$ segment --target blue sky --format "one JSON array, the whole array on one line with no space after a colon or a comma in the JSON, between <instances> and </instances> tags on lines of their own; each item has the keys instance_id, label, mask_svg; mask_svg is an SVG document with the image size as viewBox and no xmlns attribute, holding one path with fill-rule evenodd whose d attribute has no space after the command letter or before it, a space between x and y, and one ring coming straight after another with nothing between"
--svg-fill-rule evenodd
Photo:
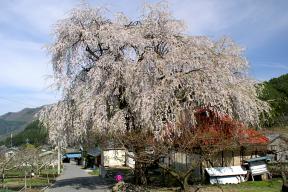
<instances>
[{"instance_id":1,"label":"blue sky","mask_svg":"<svg viewBox=\"0 0 288 192\"><path fill-rule=\"evenodd\" d=\"M49 64L50 59L44 48L45 45L52 41L51 31L53 25L58 19L65 18L70 9L78 5L82 1L76 0L0 0L0 7L0 115L12 111L17 111L27 107L34 107L55 102L60 97L58 93L50 87L52 70ZM246 55L251 65L250 75L261 82L288 72L288 0L233 0L168 0L171 10L176 18L184 20L187 26L187 33L193 35L207 35L213 38L218 38L224 35L232 37L237 43L246 48ZM117 12L123 12L131 17L136 19L141 13L141 7L144 2L158 2L150 0L88 0L91 6L104 7L108 10L111 15Z\"/></svg>"}]
</instances>

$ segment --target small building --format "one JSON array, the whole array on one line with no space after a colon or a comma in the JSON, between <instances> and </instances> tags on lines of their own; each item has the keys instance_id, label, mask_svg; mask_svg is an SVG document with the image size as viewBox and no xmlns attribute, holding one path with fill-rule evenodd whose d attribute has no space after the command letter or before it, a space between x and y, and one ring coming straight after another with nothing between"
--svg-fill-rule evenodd
<instances>
[{"instance_id":1,"label":"small building","mask_svg":"<svg viewBox=\"0 0 288 192\"><path fill-rule=\"evenodd\" d=\"M102 149L98 147L94 148L91 148L87 150L87 156L86 163L86 167L93 167L94 165L98 167L102 166L107 167L119 167L126 166L126 153L125 149L121 148L115 148L109 147L111 148L106 148Z\"/></svg>"},{"instance_id":2,"label":"small building","mask_svg":"<svg viewBox=\"0 0 288 192\"><path fill-rule=\"evenodd\" d=\"M221 151L214 155L210 162L202 162L202 167L220 167L241 166L246 160L262 156L266 156L267 150L268 138L258 132L254 130L249 129L241 131L244 136L240 141L239 146L232 147L226 150ZM166 165L174 167L179 170L187 169L192 165L196 165L201 159L200 154L188 154L177 152L175 152L165 157L163 161Z\"/></svg>"},{"instance_id":3,"label":"small building","mask_svg":"<svg viewBox=\"0 0 288 192\"><path fill-rule=\"evenodd\" d=\"M6 149L6 151L4 153L5 157L8 158L12 157L13 156L18 152L18 148L13 147L11 148Z\"/></svg>"},{"instance_id":4,"label":"small building","mask_svg":"<svg viewBox=\"0 0 288 192\"><path fill-rule=\"evenodd\" d=\"M286 163L288 162L288 138L283 135L272 133L273 134L268 134L265 136L269 139L268 148L268 154L271 158L272 163L273 162Z\"/></svg>"},{"instance_id":5,"label":"small building","mask_svg":"<svg viewBox=\"0 0 288 192\"><path fill-rule=\"evenodd\" d=\"M273 178L268 170L267 166L267 162L271 160L270 159L268 156L264 156L262 157L254 158L246 160L245 159L244 165L246 165L246 169L247 169L250 176L253 181L254 181L256 176L257 180L266 180L269 178Z\"/></svg>"},{"instance_id":6,"label":"small building","mask_svg":"<svg viewBox=\"0 0 288 192\"><path fill-rule=\"evenodd\" d=\"M89 167L94 168L94 166L100 167L101 163L101 149L98 147L94 148L91 148L87 150L87 152L85 162L85 167Z\"/></svg>"},{"instance_id":7,"label":"small building","mask_svg":"<svg viewBox=\"0 0 288 192\"><path fill-rule=\"evenodd\" d=\"M0 148L0 155L2 155L6 152L8 148L4 145L1 145Z\"/></svg>"}]
</instances>

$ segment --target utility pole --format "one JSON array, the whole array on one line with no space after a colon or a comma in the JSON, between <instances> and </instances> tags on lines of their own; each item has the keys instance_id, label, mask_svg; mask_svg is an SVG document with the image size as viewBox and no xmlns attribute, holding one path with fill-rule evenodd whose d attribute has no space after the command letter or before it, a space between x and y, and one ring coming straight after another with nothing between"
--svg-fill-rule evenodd
<instances>
[{"instance_id":1,"label":"utility pole","mask_svg":"<svg viewBox=\"0 0 288 192\"><path fill-rule=\"evenodd\" d=\"M57 144L58 146L58 176L61 172L61 148L59 140Z\"/></svg>"},{"instance_id":2,"label":"utility pole","mask_svg":"<svg viewBox=\"0 0 288 192\"><path fill-rule=\"evenodd\" d=\"M12 149L13 144L12 140L13 136L13 133L11 132L10 145Z\"/></svg>"}]
</instances>

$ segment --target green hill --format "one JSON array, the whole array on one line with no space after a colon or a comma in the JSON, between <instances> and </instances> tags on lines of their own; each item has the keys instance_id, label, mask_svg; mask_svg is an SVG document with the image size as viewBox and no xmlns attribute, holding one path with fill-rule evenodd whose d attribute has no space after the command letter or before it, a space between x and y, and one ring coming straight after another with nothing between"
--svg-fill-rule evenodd
<instances>
[{"instance_id":1,"label":"green hill","mask_svg":"<svg viewBox=\"0 0 288 192\"><path fill-rule=\"evenodd\" d=\"M271 111L271 115L272 115L268 122L265 124L268 126L283 126L288 125L288 73L277 78L274 78L268 81L263 83L264 87L263 93L261 94L260 98L266 101L268 101L272 109Z\"/></svg>"},{"instance_id":2,"label":"green hill","mask_svg":"<svg viewBox=\"0 0 288 192\"><path fill-rule=\"evenodd\" d=\"M13 146L19 146L23 144L29 143L35 145L35 146L39 146L47 143L48 133L47 129L38 121L40 120L36 120L27 125L23 131L15 135L13 135L12 142ZM11 140L12 139L8 138L2 143L5 144L7 146L9 146L11 144Z\"/></svg>"},{"instance_id":3,"label":"green hill","mask_svg":"<svg viewBox=\"0 0 288 192\"><path fill-rule=\"evenodd\" d=\"M0 140L2 140L10 136L11 133L15 134L20 132L24 130L26 126L34 120L35 120L35 114L42 108L40 107L36 108L26 108L18 112L10 112L0 116Z\"/></svg>"}]
</instances>

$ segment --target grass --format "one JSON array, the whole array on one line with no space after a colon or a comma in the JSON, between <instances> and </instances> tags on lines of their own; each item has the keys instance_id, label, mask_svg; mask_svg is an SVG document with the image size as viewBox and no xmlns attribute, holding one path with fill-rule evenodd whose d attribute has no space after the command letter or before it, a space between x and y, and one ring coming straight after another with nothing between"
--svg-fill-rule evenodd
<instances>
[{"instance_id":1,"label":"grass","mask_svg":"<svg viewBox=\"0 0 288 192\"><path fill-rule=\"evenodd\" d=\"M0 192L9 192L13 190L15 190L17 191L22 188L25 184L25 179L23 178L6 178L4 184L5 188L10 189L8 190L0 190ZM27 178L26 183L27 183L27 187L29 188L31 187L32 189L28 191L30 191L34 188L44 187L48 185L49 185L47 179L48 178L38 177L34 177L31 179L32 178ZM49 183L53 183L55 180L56 179L49 178Z\"/></svg>"},{"instance_id":2,"label":"grass","mask_svg":"<svg viewBox=\"0 0 288 192\"><path fill-rule=\"evenodd\" d=\"M99 168L95 168L97 169L90 171L92 172L89 172L90 175L99 176L100 175L100 171Z\"/></svg>"},{"instance_id":3,"label":"grass","mask_svg":"<svg viewBox=\"0 0 288 192\"><path fill-rule=\"evenodd\" d=\"M227 191L228 192L280 192L281 190L282 184L282 180L278 178L267 181L252 181L244 182L240 184L232 185L233 184L227 185L223 185L222 189L223 188L225 192Z\"/></svg>"},{"instance_id":4,"label":"grass","mask_svg":"<svg viewBox=\"0 0 288 192\"><path fill-rule=\"evenodd\" d=\"M33 179L27 178L26 183L27 181L27 186L37 187L38 186L44 186L48 184L46 178L31 178ZM5 185L9 187L10 186L24 186L25 181L24 178L7 178L9 179L5 179Z\"/></svg>"},{"instance_id":5,"label":"grass","mask_svg":"<svg viewBox=\"0 0 288 192\"><path fill-rule=\"evenodd\" d=\"M23 170L19 170L15 169L13 170L7 171L5 175L6 175L7 178L12 177L24 177L25 175L24 170L23 172L24 168L23 167ZM50 177L54 176L56 177L58 175L57 170L57 168L52 168L52 167L48 169L42 169L40 172L40 174L42 177L46 177L47 173Z\"/></svg>"},{"instance_id":6,"label":"grass","mask_svg":"<svg viewBox=\"0 0 288 192\"><path fill-rule=\"evenodd\" d=\"M277 178L278 179L273 179L269 181L250 181L239 184L231 184L223 185L219 186L223 189L223 192L280 192L281 190L282 184L282 180ZM199 192L221 192L220 188L214 185L205 185L200 188ZM148 191L153 192L157 192L155 191L164 192L169 192L176 191L175 189L169 188L159 188L157 189L152 189Z\"/></svg>"}]
</instances>

